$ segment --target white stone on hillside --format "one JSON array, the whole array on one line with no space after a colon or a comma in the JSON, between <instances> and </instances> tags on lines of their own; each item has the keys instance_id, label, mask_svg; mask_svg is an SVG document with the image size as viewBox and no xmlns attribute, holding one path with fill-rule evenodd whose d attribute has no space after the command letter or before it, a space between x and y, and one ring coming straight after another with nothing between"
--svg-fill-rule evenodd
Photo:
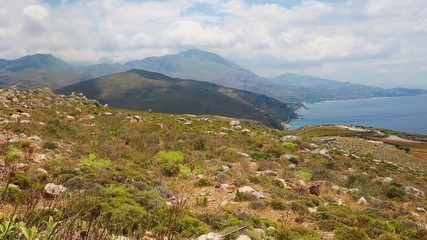
<instances>
[{"instance_id":1,"label":"white stone on hillside","mask_svg":"<svg viewBox=\"0 0 427 240\"><path fill-rule=\"evenodd\" d=\"M211 232L211 233L206 234L202 235L195 239L198 240L220 240L221 236L221 235L214 233Z\"/></svg>"},{"instance_id":2,"label":"white stone on hillside","mask_svg":"<svg viewBox=\"0 0 427 240\"><path fill-rule=\"evenodd\" d=\"M365 205L369 203L368 202L363 196L358 200L357 204L361 204Z\"/></svg>"},{"instance_id":3,"label":"white stone on hillside","mask_svg":"<svg viewBox=\"0 0 427 240\"><path fill-rule=\"evenodd\" d=\"M231 120L229 124L231 125L229 126L236 126L240 125L240 121L236 120L232 120L232 122Z\"/></svg>"},{"instance_id":4,"label":"white stone on hillside","mask_svg":"<svg viewBox=\"0 0 427 240\"><path fill-rule=\"evenodd\" d=\"M245 235L240 235L240 237L239 235L237 239L236 237L236 240L251 240L251 238L249 236Z\"/></svg>"},{"instance_id":5,"label":"white stone on hillside","mask_svg":"<svg viewBox=\"0 0 427 240\"><path fill-rule=\"evenodd\" d=\"M53 183L49 183L45 185L44 189L45 193L49 194L50 196L55 197L60 195L66 192L67 189L62 185L57 185Z\"/></svg>"},{"instance_id":6,"label":"white stone on hillside","mask_svg":"<svg viewBox=\"0 0 427 240\"><path fill-rule=\"evenodd\" d=\"M279 141L283 142L290 141L295 141L300 139L300 137L293 135L286 135L288 136L284 136L279 139Z\"/></svg>"}]
</instances>

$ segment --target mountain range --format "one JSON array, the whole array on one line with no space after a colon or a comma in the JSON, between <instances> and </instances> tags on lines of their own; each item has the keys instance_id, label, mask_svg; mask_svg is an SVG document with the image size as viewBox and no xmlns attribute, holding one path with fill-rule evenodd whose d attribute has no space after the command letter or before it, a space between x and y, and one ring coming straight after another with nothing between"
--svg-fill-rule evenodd
<instances>
[{"instance_id":1,"label":"mountain range","mask_svg":"<svg viewBox=\"0 0 427 240\"><path fill-rule=\"evenodd\" d=\"M143 110L151 109L158 112L204 114L253 119L271 127L281 128L280 122L289 120L296 117L294 110L302 106L299 102L315 102L329 100L337 100L379 97L407 96L427 93L425 90L400 88L388 89L294 74L287 73L273 78L264 78L214 53L193 49L178 53L157 57L150 57L121 64L72 65L49 54L38 54L26 56L15 60L0 60L0 87L38 88L47 87L60 93L83 92L93 98L116 107Z\"/></svg>"}]
</instances>

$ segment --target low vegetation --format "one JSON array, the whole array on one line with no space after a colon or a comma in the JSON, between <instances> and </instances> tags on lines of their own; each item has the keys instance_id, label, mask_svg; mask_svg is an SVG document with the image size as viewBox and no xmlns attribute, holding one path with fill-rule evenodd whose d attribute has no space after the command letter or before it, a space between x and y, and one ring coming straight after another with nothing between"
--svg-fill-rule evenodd
<instances>
[{"instance_id":1,"label":"low vegetation","mask_svg":"<svg viewBox=\"0 0 427 240\"><path fill-rule=\"evenodd\" d=\"M285 132L264 127L257 124L210 116L175 115L112 109L76 93L69 96L57 96L46 90L31 90L1 89L0 94L0 214L0 239L193 239L211 232L235 239L240 235L256 239L427 239L427 200L425 194L427 183L427 163L394 146L365 139L367 133L352 135L348 130L336 129L311 128L307 131Z\"/></svg>"}]
</instances>

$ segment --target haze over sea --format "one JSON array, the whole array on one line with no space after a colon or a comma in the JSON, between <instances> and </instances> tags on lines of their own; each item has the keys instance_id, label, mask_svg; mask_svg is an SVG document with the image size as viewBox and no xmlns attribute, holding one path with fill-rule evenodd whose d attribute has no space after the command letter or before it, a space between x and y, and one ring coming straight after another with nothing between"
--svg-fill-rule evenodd
<instances>
[{"instance_id":1,"label":"haze over sea","mask_svg":"<svg viewBox=\"0 0 427 240\"><path fill-rule=\"evenodd\" d=\"M378 98L353 100L331 101L322 102L311 104L307 104L308 110L299 110L298 113L302 117L291 124L290 129L296 129L305 126L328 124L348 124L388 129L412 133L427 135L427 95L418 95L420 96L402 97Z\"/></svg>"}]
</instances>

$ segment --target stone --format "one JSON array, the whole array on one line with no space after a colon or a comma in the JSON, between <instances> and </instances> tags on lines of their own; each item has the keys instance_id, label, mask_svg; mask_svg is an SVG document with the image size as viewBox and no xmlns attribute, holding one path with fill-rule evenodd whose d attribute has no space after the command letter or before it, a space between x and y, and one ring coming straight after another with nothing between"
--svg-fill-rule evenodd
<instances>
[{"instance_id":1,"label":"stone","mask_svg":"<svg viewBox=\"0 0 427 240\"><path fill-rule=\"evenodd\" d=\"M288 160L292 159L296 159L299 158L295 155L289 154L284 154L279 157L282 159Z\"/></svg>"},{"instance_id":2,"label":"stone","mask_svg":"<svg viewBox=\"0 0 427 240\"><path fill-rule=\"evenodd\" d=\"M231 125L229 126L236 126L240 125L240 121L236 120L232 120L232 122L231 120L229 124Z\"/></svg>"},{"instance_id":3,"label":"stone","mask_svg":"<svg viewBox=\"0 0 427 240\"><path fill-rule=\"evenodd\" d=\"M427 210L424 208L418 207L417 206L416 211L422 213L427 214Z\"/></svg>"},{"instance_id":4,"label":"stone","mask_svg":"<svg viewBox=\"0 0 427 240\"><path fill-rule=\"evenodd\" d=\"M267 170L263 171L259 171L258 170L257 175L262 176L274 177L278 176L278 173L274 171L270 170Z\"/></svg>"},{"instance_id":5,"label":"stone","mask_svg":"<svg viewBox=\"0 0 427 240\"><path fill-rule=\"evenodd\" d=\"M253 187L248 186L244 186L240 188L239 189L238 191L242 193L251 193L255 192L255 189L251 188Z\"/></svg>"},{"instance_id":6,"label":"stone","mask_svg":"<svg viewBox=\"0 0 427 240\"><path fill-rule=\"evenodd\" d=\"M4 161L2 160L0 160L0 168L4 168L6 166Z\"/></svg>"},{"instance_id":7,"label":"stone","mask_svg":"<svg viewBox=\"0 0 427 240\"><path fill-rule=\"evenodd\" d=\"M264 193L260 191L256 191L252 194L257 198L260 199L265 199L267 198L267 194Z\"/></svg>"},{"instance_id":8,"label":"stone","mask_svg":"<svg viewBox=\"0 0 427 240\"><path fill-rule=\"evenodd\" d=\"M288 169L294 170L295 168L296 170L296 164L291 163L291 164L288 165Z\"/></svg>"},{"instance_id":9,"label":"stone","mask_svg":"<svg viewBox=\"0 0 427 240\"><path fill-rule=\"evenodd\" d=\"M66 119L71 121L76 119L74 118L76 117L72 116L68 115L67 114Z\"/></svg>"},{"instance_id":10,"label":"stone","mask_svg":"<svg viewBox=\"0 0 427 240\"><path fill-rule=\"evenodd\" d=\"M391 183L393 180L393 178L389 177L387 177L383 179L383 182L387 183Z\"/></svg>"},{"instance_id":11,"label":"stone","mask_svg":"<svg viewBox=\"0 0 427 240\"><path fill-rule=\"evenodd\" d=\"M360 205L361 204L365 205L369 203L368 202L365 198L366 197L361 196L363 197L359 198L358 202L356 203Z\"/></svg>"},{"instance_id":12,"label":"stone","mask_svg":"<svg viewBox=\"0 0 427 240\"><path fill-rule=\"evenodd\" d=\"M36 141L37 142L43 140L39 137L34 135L35 136L32 136L28 137L28 140L32 141Z\"/></svg>"},{"instance_id":13,"label":"stone","mask_svg":"<svg viewBox=\"0 0 427 240\"><path fill-rule=\"evenodd\" d=\"M241 235L237 237L236 240L251 240L251 238L249 236L245 235Z\"/></svg>"},{"instance_id":14,"label":"stone","mask_svg":"<svg viewBox=\"0 0 427 240\"><path fill-rule=\"evenodd\" d=\"M341 200L343 199L338 199L337 201L337 205L340 206L344 205L343 201Z\"/></svg>"},{"instance_id":15,"label":"stone","mask_svg":"<svg viewBox=\"0 0 427 240\"><path fill-rule=\"evenodd\" d=\"M202 235L195 239L198 240L220 240L221 236L221 235L211 232L210 233Z\"/></svg>"},{"instance_id":16,"label":"stone","mask_svg":"<svg viewBox=\"0 0 427 240\"><path fill-rule=\"evenodd\" d=\"M33 161L36 163L40 163L48 159L49 158L45 155L47 154L38 154L34 156Z\"/></svg>"},{"instance_id":17,"label":"stone","mask_svg":"<svg viewBox=\"0 0 427 240\"><path fill-rule=\"evenodd\" d=\"M52 197L56 197L66 192L67 189L62 185L57 185L53 183L49 183L44 186L44 191L48 196Z\"/></svg>"},{"instance_id":18,"label":"stone","mask_svg":"<svg viewBox=\"0 0 427 240\"><path fill-rule=\"evenodd\" d=\"M316 207L308 207L308 208L309 213L317 213L317 209L319 208Z\"/></svg>"},{"instance_id":19,"label":"stone","mask_svg":"<svg viewBox=\"0 0 427 240\"><path fill-rule=\"evenodd\" d=\"M132 119L134 119L138 122L141 122L142 118L140 116L136 115L132 117L134 118Z\"/></svg>"},{"instance_id":20,"label":"stone","mask_svg":"<svg viewBox=\"0 0 427 240\"><path fill-rule=\"evenodd\" d=\"M40 174L47 175L48 173L48 171L42 168L37 168L35 171L35 172Z\"/></svg>"},{"instance_id":21,"label":"stone","mask_svg":"<svg viewBox=\"0 0 427 240\"><path fill-rule=\"evenodd\" d=\"M242 152L237 152L237 154L247 159L250 158L251 158L249 154Z\"/></svg>"},{"instance_id":22,"label":"stone","mask_svg":"<svg viewBox=\"0 0 427 240\"><path fill-rule=\"evenodd\" d=\"M222 165L221 167L221 171L226 172L231 168L225 165Z\"/></svg>"},{"instance_id":23,"label":"stone","mask_svg":"<svg viewBox=\"0 0 427 240\"><path fill-rule=\"evenodd\" d=\"M188 122L186 122L182 124L188 126L192 125L192 122L190 121L186 121Z\"/></svg>"},{"instance_id":24,"label":"stone","mask_svg":"<svg viewBox=\"0 0 427 240\"><path fill-rule=\"evenodd\" d=\"M284 142L291 141L295 141L300 139L300 137L293 135L286 135L288 136L284 136L279 139L279 141Z\"/></svg>"},{"instance_id":25,"label":"stone","mask_svg":"<svg viewBox=\"0 0 427 240\"><path fill-rule=\"evenodd\" d=\"M32 117L29 115L31 114L29 114L25 112L24 112L20 114L22 115L21 116L28 118Z\"/></svg>"},{"instance_id":26,"label":"stone","mask_svg":"<svg viewBox=\"0 0 427 240\"><path fill-rule=\"evenodd\" d=\"M425 193L422 191L416 188L411 186L407 186L406 188L405 186L405 191L415 196L423 198L425 197Z\"/></svg>"}]
</instances>

